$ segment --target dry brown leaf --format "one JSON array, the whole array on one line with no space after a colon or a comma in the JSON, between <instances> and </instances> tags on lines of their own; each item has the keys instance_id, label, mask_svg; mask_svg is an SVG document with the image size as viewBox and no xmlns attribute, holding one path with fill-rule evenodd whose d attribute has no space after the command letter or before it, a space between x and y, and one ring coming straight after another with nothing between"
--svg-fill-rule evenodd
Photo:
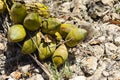
<instances>
[{"instance_id":1,"label":"dry brown leaf","mask_svg":"<svg viewBox=\"0 0 120 80\"><path fill-rule=\"evenodd\" d=\"M112 23L113 24L120 24L120 20L109 20L108 22Z\"/></svg>"}]
</instances>

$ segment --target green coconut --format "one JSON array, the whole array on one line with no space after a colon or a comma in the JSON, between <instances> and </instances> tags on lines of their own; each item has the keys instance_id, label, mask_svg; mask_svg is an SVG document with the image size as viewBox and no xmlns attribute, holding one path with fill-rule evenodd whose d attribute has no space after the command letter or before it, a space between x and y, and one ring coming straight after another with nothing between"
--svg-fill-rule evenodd
<instances>
[{"instance_id":1,"label":"green coconut","mask_svg":"<svg viewBox=\"0 0 120 80\"><path fill-rule=\"evenodd\" d=\"M52 56L56 48L56 43L52 42L48 43L43 42L45 43L41 43L39 47L39 58L40 60L44 60L49 57Z\"/></svg>"},{"instance_id":2,"label":"green coconut","mask_svg":"<svg viewBox=\"0 0 120 80\"><path fill-rule=\"evenodd\" d=\"M61 34L64 39L70 31L75 28L78 28L74 25L69 23L64 23L60 25L60 34Z\"/></svg>"},{"instance_id":3,"label":"green coconut","mask_svg":"<svg viewBox=\"0 0 120 80\"><path fill-rule=\"evenodd\" d=\"M53 35L57 32L59 31L60 24L61 24L57 19L53 18L49 18L43 22L42 31L43 33L47 33Z\"/></svg>"},{"instance_id":4,"label":"green coconut","mask_svg":"<svg viewBox=\"0 0 120 80\"><path fill-rule=\"evenodd\" d=\"M36 35L29 39L24 42L22 48L22 53L25 54L30 54L34 52L39 46L41 42L41 38L42 34L41 32L38 32Z\"/></svg>"},{"instance_id":5,"label":"green coconut","mask_svg":"<svg viewBox=\"0 0 120 80\"><path fill-rule=\"evenodd\" d=\"M22 41L25 37L26 36L26 32L23 26L23 25L18 24L16 25L11 26L9 30L8 31L8 40L11 42L18 42Z\"/></svg>"},{"instance_id":6,"label":"green coconut","mask_svg":"<svg viewBox=\"0 0 120 80\"><path fill-rule=\"evenodd\" d=\"M73 47L77 45L77 44L85 39L87 32L85 29L78 28L74 28L74 29L70 31L65 39L67 41L66 44L68 47Z\"/></svg>"},{"instance_id":7,"label":"green coconut","mask_svg":"<svg viewBox=\"0 0 120 80\"><path fill-rule=\"evenodd\" d=\"M42 23L42 20L38 13L30 13L25 17L24 22L23 24L26 29L32 31L38 30L40 27Z\"/></svg>"},{"instance_id":8,"label":"green coconut","mask_svg":"<svg viewBox=\"0 0 120 80\"><path fill-rule=\"evenodd\" d=\"M18 2L15 2L12 6L10 11L10 15L13 22L14 23L22 23L27 13L26 9L24 5Z\"/></svg>"},{"instance_id":9,"label":"green coconut","mask_svg":"<svg viewBox=\"0 0 120 80\"><path fill-rule=\"evenodd\" d=\"M55 51L52 57L53 64L57 67L61 66L63 64L65 64L63 63L67 60L68 56L68 52L66 46L63 44L59 46Z\"/></svg>"}]
</instances>

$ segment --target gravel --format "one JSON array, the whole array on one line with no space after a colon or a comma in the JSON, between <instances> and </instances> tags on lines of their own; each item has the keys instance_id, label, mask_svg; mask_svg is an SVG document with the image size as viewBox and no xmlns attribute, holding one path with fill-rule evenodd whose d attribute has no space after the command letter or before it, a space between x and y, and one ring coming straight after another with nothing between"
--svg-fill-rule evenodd
<instances>
[{"instance_id":1,"label":"gravel","mask_svg":"<svg viewBox=\"0 0 120 80\"><path fill-rule=\"evenodd\" d=\"M118 0L59 0L30 0L25 0L25 2L39 1L44 3L50 7L51 14L56 17L62 22L66 23L70 23L76 25L77 27L86 29L88 32L88 34L85 40L77 45L77 46L73 48L69 48L69 56L70 69L72 73L72 74L69 80L119 80L120 78L120 10L119 12L120 6L120 1ZM6 80L4 79L13 80L13 74L17 71L23 76L18 78L21 80L40 80L39 77L41 77L41 80L48 80L48 78L46 78L45 74L36 64L29 56L25 56L21 54L20 53L20 49L17 44L12 43L8 43L6 34L8 25L12 25L9 21L8 16L9 15L1 14L0 18L0 22L2 25L0 24L0 27L4 27L0 29L0 79ZM28 72L28 74L27 75L23 75L23 74ZM15 0L18 1L22 1L20 0ZM28 66L29 64L29 67L25 67ZM65 78L61 79L64 80L64 79ZM12 78L11 76L12 73Z\"/></svg>"}]
</instances>

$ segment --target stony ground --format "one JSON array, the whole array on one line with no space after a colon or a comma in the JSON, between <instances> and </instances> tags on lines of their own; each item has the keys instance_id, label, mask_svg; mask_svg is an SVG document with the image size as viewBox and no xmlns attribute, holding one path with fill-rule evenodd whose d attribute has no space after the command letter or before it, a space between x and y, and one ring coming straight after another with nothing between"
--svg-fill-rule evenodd
<instances>
[{"instance_id":1,"label":"stony ground","mask_svg":"<svg viewBox=\"0 0 120 80\"><path fill-rule=\"evenodd\" d=\"M69 68L72 74L66 73L64 77L63 75L57 77L63 77L58 79L61 80L120 80L120 0L39 0L37 1L42 2L44 3L50 7L51 14L56 17L62 22L69 23L71 23L79 27L84 28L88 31L88 34L86 38L83 42L79 44L75 47L69 49L69 58L68 60L69 64ZM10 25L9 17L8 14L3 13L0 17L0 69L0 80L48 80L47 76L45 74L37 64L29 56L25 56L21 54L20 55L20 50L17 44L11 43L8 42L6 36L7 38L7 34L8 25ZM26 2L31 0L23 0L26 1ZM66 79L66 74L68 74L68 75ZM30 1L34 1L36 0L32 0ZM21 0L16 0L19 1Z\"/></svg>"}]
</instances>

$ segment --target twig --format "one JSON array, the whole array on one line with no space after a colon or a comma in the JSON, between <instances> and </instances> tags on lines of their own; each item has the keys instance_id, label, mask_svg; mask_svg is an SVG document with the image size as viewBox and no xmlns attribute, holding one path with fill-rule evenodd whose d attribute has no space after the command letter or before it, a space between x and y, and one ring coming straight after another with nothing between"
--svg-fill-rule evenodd
<instances>
[{"instance_id":1,"label":"twig","mask_svg":"<svg viewBox=\"0 0 120 80\"><path fill-rule=\"evenodd\" d=\"M50 80L52 80L51 77L50 71L42 64L38 61L36 57L30 54L29 55L38 65L38 66L42 68L44 72L48 75L49 79Z\"/></svg>"},{"instance_id":2,"label":"twig","mask_svg":"<svg viewBox=\"0 0 120 80\"><path fill-rule=\"evenodd\" d=\"M61 45L62 44L64 44L72 40L72 38L65 41L62 41L58 44L55 46L57 47Z\"/></svg>"},{"instance_id":3,"label":"twig","mask_svg":"<svg viewBox=\"0 0 120 80\"><path fill-rule=\"evenodd\" d=\"M39 67L41 67L44 72L46 73L49 78L49 80L52 80L52 78L49 70L41 63L40 62L39 60L38 62L36 55L32 56L34 55L29 54L30 57L37 63ZM19 47L23 48L22 47L19 43L17 43Z\"/></svg>"},{"instance_id":4,"label":"twig","mask_svg":"<svg viewBox=\"0 0 120 80\"><path fill-rule=\"evenodd\" d=\"M10 16L10 9L7 4L6 0L4 0L4 2L9 13Z\"/></svg>"}]
</instances>

